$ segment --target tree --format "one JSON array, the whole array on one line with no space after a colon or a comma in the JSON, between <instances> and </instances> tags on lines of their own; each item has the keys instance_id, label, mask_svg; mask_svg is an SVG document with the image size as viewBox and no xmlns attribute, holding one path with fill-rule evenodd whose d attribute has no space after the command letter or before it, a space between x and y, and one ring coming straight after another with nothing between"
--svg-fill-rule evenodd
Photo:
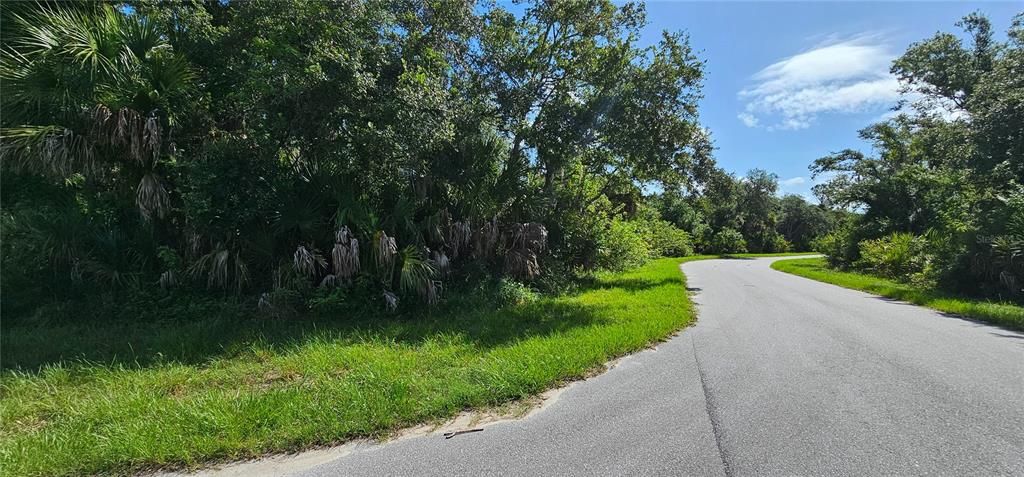
<instances>
[{"instance_id":1,"label":"tree","mask_svg":"<svg viewBox=\"0 0 1024 477\"><path fill-rule=\"evenodd\" d=\"M747 242L749 250L753 252L768 252L775 251L776 234L775 227L778 216L778 199L776 195L778 188L778 176L761 169L750 170L741 184L741 195L739 209L741 213L741 231Z\"/></svg>"},{"instance_id":2,"label":"tree","mask_svg":"<svg viewBox=\"0 0 1024 477\"><path fill-rule=\"evenodd\" d=\"M798 251L806 251L811 249L812 240L829 232L832 227L832 220L829 216L828 211L821 207L810 204L803 197L793 194L787 194L780 199L780 206L779 219L775 229L784 239L792 244L794 249Z\"/></svg>"},{"instance_id":3,"label":"tree","mask_svg":"<svg viewBox=\"0 0 1024 477\"><path fill-rule=\"evenodd\" d=\"M818 159L810 168L815 175L828 174L831 180L814 188L823 204L863 209L864 213L843 240L854 242L835 249L850 250L864 240L900 236L892 234L903 232L928 237L926 279L958 291L1019 295L1022 272L1015 261L1005 259L1024 243L1024 233L1015 217L1020 216L1024 185L1024 138L1018 132L1024 129L1024 84L1019 73L1024 61L1022 14L1015 17L1004 44L993 40L989 19L973 13L958 23L970 37L967 45L951 33L938 33L932 38L912 45L891 67L907 89L920 97L911 111L861 131L861 137L873 142L876 157L849 150ZM857 260L854 254L847 261Z\"/></svg>"}]
</instances>

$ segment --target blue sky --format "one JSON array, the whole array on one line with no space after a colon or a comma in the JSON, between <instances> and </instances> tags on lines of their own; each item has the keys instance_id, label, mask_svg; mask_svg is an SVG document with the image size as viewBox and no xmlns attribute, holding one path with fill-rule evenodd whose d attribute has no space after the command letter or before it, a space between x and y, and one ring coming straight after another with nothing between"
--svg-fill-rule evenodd
<instances>
[{"instance_id":1,"label":"blue sky","mask_svg":"<svg viewBox=\"0 0 1024 477\"><path fill-rule=\"evenodd\" d=\"M873 2L839 3L651 2L646 5L650 24L640 40L645 43L657 41L663 29L688 31L692 46L706 62L706 78L701 106L702 123L711 129L717 147L716 158L720 166L742 175L751 168L764 168L780 175L782 191L810 196L811 180L806 166L816 158L847 147L867 148L857 137L857 131L887 113L896 100L896 82L888 73L889 63L913 42L923 40L938 31L959 32L953 23L975 9L988 15L1001 39L1014 14L1024 9L1024 3L885 3Z\"/></svg>"}]
</instances>

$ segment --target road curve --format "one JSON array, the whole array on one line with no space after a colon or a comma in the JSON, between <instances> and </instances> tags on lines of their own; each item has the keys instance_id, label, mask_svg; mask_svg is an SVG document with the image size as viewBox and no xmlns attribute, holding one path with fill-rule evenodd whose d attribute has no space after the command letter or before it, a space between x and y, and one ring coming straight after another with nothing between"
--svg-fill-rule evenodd
<instances>
[{"instance_id":1,"label":"road curve","mask_svg":"<svg viewBox=\"0 0 1024 477\"><path fill-rule=\"evenodd\" d=\"M771 259L696 261L683 266L699 310L699 323L659 347L627 358L607 373L568 388L552 405L528 418L487 427L485 431L447 439L432 435L361 447L344 457L294 473L305 476L354 475L895 475L1024 475L1024 335L914 306L770 270Z\"/></svg>"}]
</instances>

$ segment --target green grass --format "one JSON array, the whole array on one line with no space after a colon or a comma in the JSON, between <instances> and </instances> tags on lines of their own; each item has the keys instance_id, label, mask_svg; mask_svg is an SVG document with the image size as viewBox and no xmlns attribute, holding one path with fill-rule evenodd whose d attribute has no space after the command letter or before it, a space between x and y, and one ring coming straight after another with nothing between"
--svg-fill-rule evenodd
<instances>
[{"instance_id":1,"label":"green grass","mask_svg":"<svg viewBox=\"0 0 1024 477\"><path fill-rule=\"evenodd\" d=\"M0 463L5 475L125 474L158 467L190 467L212 460L237 459L366 437L380 437L407 426L453 416L461 410L498 405L535 394L562 382L584 377L615 357L641 349L691 323L694 317L678 264L703 257L656 260L632 272L600 275L580 292L499 310L486 302L454 302L409 317L366 320L275 320L212 316L201 320L153 323L83 324L65 323L8 325L3 329L3 371L0 395Z\"/></svg>"},{"instance_id":2,"label":"green grass","mask_svg":"<svg viewBox=\"0 0 1024 477\"><path fill-rule=\"evenodd\" d=\"M967 298L943 293L862 273L839 271L828 268L824 258L810 258L776 261L771 265L774 269L816 280L904 301L941 311L1024 331L1024 307L1007 303L1000 303Z\"/></svg>"}]
</instances>

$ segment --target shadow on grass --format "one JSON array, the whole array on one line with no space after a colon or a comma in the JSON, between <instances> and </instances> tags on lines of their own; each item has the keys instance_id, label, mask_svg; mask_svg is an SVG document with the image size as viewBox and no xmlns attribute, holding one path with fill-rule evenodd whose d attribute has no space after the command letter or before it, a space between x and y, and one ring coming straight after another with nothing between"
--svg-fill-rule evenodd
<instances>
[{"instance_id":1,"label":"shadow on grass","mask_svg":"<svg viewBox=\"0 0 1024 477\"><path fill-rule=\"evenodd\" d=\"M71 362L114 367L143 367L171 363L197 365L262 349L287 350L311 341L395 343L414 346L436 339L455 340L484 348L492 348L532 337L563 333L575 328L604 324L609 321L602 305L577 300L580 294L597 290L621 290L631 293L681 283L680 279L619 279L591 280L575 295L501 308L485 297L457 296L435 308L424 308L394 315L383 313L355 313L358 317L325 317L267 318L241 312L234 315L147 321L144 316L135 321L111 321L95 320L37 324L4 322L0 342L0 368L32 373L48 365Z\"/></svg>"}]
</instances>

